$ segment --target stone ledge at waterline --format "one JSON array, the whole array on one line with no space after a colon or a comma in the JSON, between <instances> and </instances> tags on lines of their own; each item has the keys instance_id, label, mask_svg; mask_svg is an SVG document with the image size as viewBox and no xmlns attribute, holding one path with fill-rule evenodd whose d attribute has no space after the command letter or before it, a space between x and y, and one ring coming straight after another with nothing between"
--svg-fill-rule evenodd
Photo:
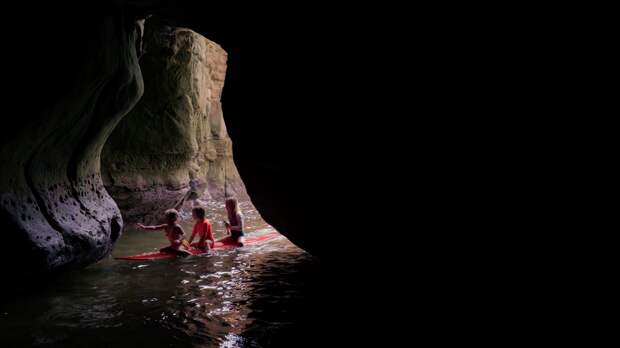
<instances>
[{"instance_id":1,"label":"stone ledge at waterline","mask_svg":"<svg viewBox=\"0 0 620 348\"><path fill-rule=\"evenodd\" d=\"M190 179L199 179L203 198L224 199L224 177L227 179L226 190L229 195L246 196L245 188L233 161L231 140L228 136L222 112L221 97L225 79L227 54L219 45L188 29L165 26L146 20L140 65L144 76L145 90L143 97L114 130L104 148L102 156L102 172L106 188L119 206L126 221L144 220L156 221L164 210L173 206L182 199L189 189Z\"/></svg>"}]
</instances>

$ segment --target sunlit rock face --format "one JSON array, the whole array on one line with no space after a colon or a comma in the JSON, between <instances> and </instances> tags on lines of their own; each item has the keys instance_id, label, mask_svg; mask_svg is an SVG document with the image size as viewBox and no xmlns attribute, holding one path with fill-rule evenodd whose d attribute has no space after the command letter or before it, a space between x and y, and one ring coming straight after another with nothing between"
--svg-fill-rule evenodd
<instances>
[{"instance_id":1,"label":"sunlit rock face","mask_svg":"<svg viewBox=\"0 0 620 348\"><path fill-rule=\"evenodd\" d=\"M4 124L6 128L0 140L0 227L4 249L0 256L0 269L3 275L13 271L20 272L25 278L33 272L52 270L89 264L109 254L122 229L123 222L119 209L104 188L100 173L100 153L108 137L120 119L132 108L143 93L143 86L136 49L139 45L140 31L137 22L109 4L84 10L84 17L41 12L41 18L34 16L29 24L38 34L36 41L40 44L36 60L29 58L25 40L32 49L33 42L22 37L12 46L16 51L14 64L8 65L17 74L6 77L3 82L9 85L7 98L3 103L9 111L11 106L21 111L11 115L12 119ZM14 266L19 259L19 267Z\"/></svg>"},{"instance_id":2,"label":"sunlit rock face","mask_svg":"<svg viewBox=\"0 0 620 348\"><path fill-rule=\"evenodd\" d=\"M189 188L189 181L196 178L200 184L200 193L203 198L223 199L224 195L245 196L245 190L232 158L232 143L227 133L222 111L221 97L226 73L227 54L219 45L188 29L171 27L161 24L154 20L146 20L143 47L140 63L145 83L145 93L134 109L122 120L111 136L103 151L102 170L106 187L119 206L125 219L129 221L141 220L154 221L161 217L164 210L175 206L182 200Z\"/></svg>"}]
</instances>

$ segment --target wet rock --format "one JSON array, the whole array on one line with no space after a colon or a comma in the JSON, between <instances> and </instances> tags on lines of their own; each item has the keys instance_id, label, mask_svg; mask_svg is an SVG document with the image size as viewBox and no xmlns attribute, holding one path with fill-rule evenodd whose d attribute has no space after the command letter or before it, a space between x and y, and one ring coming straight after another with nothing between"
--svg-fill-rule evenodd
<instances>
[{"instance_id":1,"label":"wet rock","mask_svg":"<svg viewBox=\"0 0 620 348\"><path fill-rule=\"evenodd\" d=\"M314 61L332 61L317 50L315 36L291 40L277 36L286 30L276 24L270 32L261 16L250 16L256 20L237 31L243 35L229 35L238 12L217 12L208 4L208 11L197 11L191 3L136 1L131 3L94 1L82 4L37 6L36 10L25 4L7 14L19 21L18 26L2 21L3 32L12 33L4 44L11 52L1 56L6 73L3 77L3 135L0 140L0 229L6 249L0 256L0 272L4 275L11 272L26 273L88 265L107 255L120 235L124 221L118 207L136 216L159 205L166 206L187 192L189 179L195 177L205 181L209 195L220 196L225 176L234 195L245 191L232 158L231 142L223 122L220 100L226 66L226 53L215 44L182 27L187 27L227 47L236 48L236 76L243 76L245 91L230 92L236 112L227 112L227 123L235 143L235 162L262 217L297 244L316 255L327 249L310 221L326 209L321 204L327 194L339 193L322 185L341 181L328 159L347 159L334 151L328 118L317 93L324 90L323 83L301 87L311 78L329 81L325 73L313 68L309 58L297 62L294 57L310 55ZM104 167L100 166L102 150L114 128L139 100L144 90L138 58L140 54L148 85L144 100L129 117L136 118L134 128L121 125L104 150ZM161 28L159 37L149 34L149 21L139 22L153 12L173 22L177 29ZM127 9L132 6L138 7L135 14ZM196 80L190 71L201 72ZM144 211L129 212L132 206ZM106 184L117 202L107 193Z\"/></svg>"},{"instance_id":2,"label":"wet rock","mask_svg":"<svg viewBox=\"0 0 620 348\"><path fill-rule=\"evenodd\" d=\"M219 45L188 29L166 26L155 20L146 20L140 63L145 83L145 93L134 109L122 120L107 142L102 155L102 168L106 187L119 206L126 220L130 221L141 220L152 221L160 218L163 211L178 204L189 190L189 181L196 178L200 184L200 193L209 198L223 199L225 193L229 195L245 195L245 189L233 161L231 140L227 132L223 116L221 98L226 72L227 53Z\"/></svg>"},{"instance_id":3,"label":"wet rock","mask_svg":"<svg viewBox=\"0 0 620 348\"><path fill-rule=\"evenodd\" d=\"M135 48L138 37L134 20L112 5L93 6L89 9L83 8L84 17L75 17L60 11L41 14L41 18L35 16L30 24L38 33L37 42L49 58L35 60L23 54L17 54L17 63L4 66L19 67L16 74L5 77L4 82L8 85L5 106L18 106L24 111L3 124L9 130L0 139L0 229L3 234L4 253L0 253L0 271L13 269L16 259L25 275L35 271L46 271L89 264L107 255L120 235L123 221L117 206L104 188L100 173L100 153L107 138L120 119L131 109L143 92L143 84ZM29 52L23 47L29 40L22 38L11 44L17 52Z\"/></svg>"}]
</instances>

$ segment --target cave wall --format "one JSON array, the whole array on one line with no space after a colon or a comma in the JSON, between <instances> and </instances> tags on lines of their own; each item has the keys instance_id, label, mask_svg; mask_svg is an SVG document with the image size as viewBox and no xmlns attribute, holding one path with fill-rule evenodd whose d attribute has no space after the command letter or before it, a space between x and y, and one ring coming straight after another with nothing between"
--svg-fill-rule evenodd
<instances>
[{"instance_id":1,"label":"cave wall","mask_svg":"<svg viewBox=\"0 0 620 348\"><path fill-rule=\"evenodd\" d=\"M145 26L140 66L144 77L145 91L141 100L123 119L113 132L104 148L102 158L102 171L106 188L118 204L125 219L129 221L156 221L164 210L176 205L189 190L189 179L199 179L202 197L222 200L225 194L245 197L245 189L233 160L231 139L228 135L223 116L221 100L226 72L227 54L218 44L189 29L168 26L155 19L148 19Z\"/></svg>"},{"instance_id":2,"label":"cave wall","mask_svg":"<svg viewBox=\"0 0 620 348\"><path fill-rule=\"evenodd\" d=\"M0 227L5 251L0 254L0 269L4 275L14 271L15 260L19 260L19 265L24 279L31 273L87 265L109 254L122 229L123 222L119 209L104 188L100 172L100 153L108 137L118 122L134 105L143 93L142 76L138 65L137 50L140 38L140 29L135 20L124 12L122 7L111 4L92 4L92 8L79 8L85 16L72 16L58 8L38 16L30 14L32 29L37 32L37 50L46 57L35 57L32 44L24 35L14 38L7 45L21 53L9 57L10 62L3 61L3 66L10 66L14 72L5 76L4 122L5 131L0 140Z\"/></svg>"},{"instance_id":3,"label":"cave wall","mask_svg":"<svg viewBox=\"0 0 620 348\"><path fill-rule=\"evenodd\" d=\"M294 19L267 21L257 14L240 18L236 12L215 10L210 3L198 9L196 4L165 1L93 1L89 3L20 5L7 12L0 24L5 33L15 33L4 38L8 54L0 55L3 74L3 133L0 139L0 231L7 248L0 256L0 274L20 274L82 266L95 262L109 253L122 231L123 219L117 205L105 188L106 183L113 195L155 191L155 197L138 197L137 202L159 198L157 188L173 199L184 193L189 179L193 174L213 183L208 192L215 195L223 180L222 167L233 190L244 191L231 157L229 130L234 140L235 161L254 203L266 220L297 244L317 255L326 249L311 220L321 216L338 216L324 211L331 206L320 206L327 194L339 193L330 183L340 182L338 171L330 169L330 158L345 158L335 154L331 145L334 110L323 106L321 101L336 75L322 70L326 62L337 67L324 42L325 49L316 50L317 31L303 37L290 28L312 28L308 23L294 23ZM172 109L149 116L171 115L177 110L184 110L190 119L172 121L171 134L189 134L182 143L171 147L159 133L148 136L154 154L163 156L153 159L143 155L129 171L126 147L145 145L123 132L132 129L121 125L118 136L114 134L109 148L104 146L114 129L145 92L138 58L143 47L145 64L150 53L140 21L152 13L166 19L171 26L189 28L216 41L229 52L235 67L225 76L231 103L226 104L228 131L221 121L221 106L219 102L225 65L223 53L214 44L203 59L220 60L219 70L215 69L202 82L187 78L151 85L153 92L165 92L174 97L160 103L155 95L146 95L158 108L167 102ZM178 62L200 56L178 46L163 47L169 57L175 57L178 71L186 71ZM185 34L174 42L186 41L191 48L211 45ZM135 122L141 134L149 131L149 122ZM166 88L185 88L189 95L184 97ZM194 89L201 83L211 85L204 90ZM102 149L104 153L103 178L100 164ZM140 176L127 175L140 168ZM104 160L111 152L115 156L111 161ZM116 197L122 207L124 201L121 195ZM160 63L153 54L153 67ZM175 148L176 154L161 150ZM326 122L316 122L318 116Z\"/></svg>"}]
</instances>

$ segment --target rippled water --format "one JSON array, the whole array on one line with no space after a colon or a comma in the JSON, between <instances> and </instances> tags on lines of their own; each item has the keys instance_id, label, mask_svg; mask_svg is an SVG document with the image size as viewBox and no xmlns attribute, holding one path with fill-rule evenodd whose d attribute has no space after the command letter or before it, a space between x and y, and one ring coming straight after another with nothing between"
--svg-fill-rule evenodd
<instances>
[{"instance_id":1,"label":"rippled water","mask_svg":"<svg viewBox=\"0 0 620 348\"><path fill-rule=\"evenodd\" d=\"M296 346L301 342L299 334L307 329L306 321L316 309L316 290L320 273L317 262L308 254L296 247L283 237L257 245L252 245L241 249L216 252L210 255L157 261L119 261L109 258L80 271L63 274L50 282L44 290L19 296L8 303L0 300L0 347L34 346L55 347L122 347L137 346L170 347L245 347ZM113 252L114 256L134 254L157 249L166 243L163 232L136 231L129 226ZM242 205L250 233L259 234L272 231L247 202ZM223 235L222 216L224 206L211 204L207 215L214 223L216 238ZM191 221L184 219L183 224L187 235L191 232Z\"/></svg>"}]
</instances>

